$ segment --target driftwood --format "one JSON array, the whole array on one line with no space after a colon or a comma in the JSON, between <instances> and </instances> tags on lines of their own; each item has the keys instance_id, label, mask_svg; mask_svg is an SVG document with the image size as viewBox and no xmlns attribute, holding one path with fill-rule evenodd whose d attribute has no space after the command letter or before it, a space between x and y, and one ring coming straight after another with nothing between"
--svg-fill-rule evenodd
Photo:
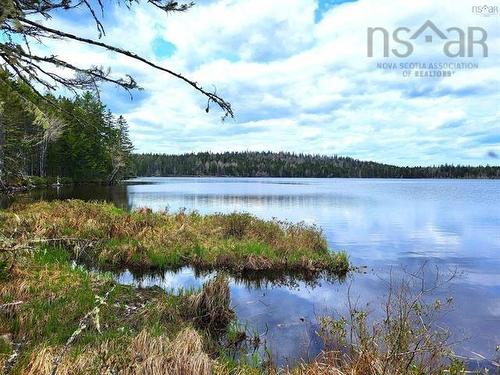
<instances>
[{"instance_id":1,"label":"driftwood","mask_svg":"<svg viewBox=\"0 0 500 375\"><path fill-rule=\"evenodd\" d=\"M54 358L53 362L53 366L51 371L51 375L56 375L57 370L61 360L64 356L71 345L80 334L87 328L92 317L94 317L98 331L100 331L98 320L98 316L101 306L105 304L109 296L114 290L116 286L114 286L102 297L96 296L97 301L97 305L83 317L80 321L79 326L68 339L65 344L60 353Z\"/></svg>"},{"instance_id":2,"label":"driftwood","mask_svg":"<svg viewBox=\"0 0 500 375\"><path fill-rule=\"evenodd\" d=\"M12 253L20 251L32 251L36 249L33 245L42 244L47 244L59 246L71 246L77 258L79 257L80 253L85 252L85 249L95 247L101 240L93 240L77 238L70 238L64 237L62 238L36 239L16 241L10 240L0 239L0 253Z\"/></svg>"}]
</instances>

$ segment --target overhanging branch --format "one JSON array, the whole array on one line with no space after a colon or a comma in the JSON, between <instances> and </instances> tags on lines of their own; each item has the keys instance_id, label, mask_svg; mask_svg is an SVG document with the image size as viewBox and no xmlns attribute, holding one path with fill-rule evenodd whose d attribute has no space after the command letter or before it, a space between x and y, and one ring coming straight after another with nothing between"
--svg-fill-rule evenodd
<instances>
[{"instance_id":1,"label":"overhanging branch","mask_svg":"<svg viewBox=\"0 0 500 375\"><path fill-rule=\"evenodd\" d=\"M183 81L208 98L208 103L213 102L217 104L225 113L224 118L234 116L234 114L230 104L214 92L207 91L200 85L196 82L189 79L181 74L159 65L133 52L99 41L82 37L46 26L25 18L23 17L16 18L24 25L28 25L43 32L59 37L80 42L86 44L102 48L143 63L157 70L164 72L177 78ZM206 109L209 110L209 104Z\"/></svg>"}]
</instances>

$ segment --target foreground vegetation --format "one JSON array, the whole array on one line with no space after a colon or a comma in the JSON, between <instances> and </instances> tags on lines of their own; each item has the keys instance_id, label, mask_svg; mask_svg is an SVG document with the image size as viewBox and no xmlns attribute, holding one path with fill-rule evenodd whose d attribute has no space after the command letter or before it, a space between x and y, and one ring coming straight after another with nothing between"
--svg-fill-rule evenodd
<instances>
[{"instance_id":1,"label":"foreground vegetation","mask_svg":"<svg viewBox=\"0 0 500 375\"><path fill-rule=\"evenodd\" d=\"M195 212L154 213L146 209L130 213L117 208L111 204L72 200L35 203L30 205L13 207L7 211L0 212L0 232L6 243L15 248L30 246L39 243L63 245L73 256L106 268L128 267L134 270L149 270L181 267L187 265L199 268L224 269L237 273L264 271L295 271L313 273L323 272L343 276L348 270L349 266L346 254L330 252L320 230L313 226L275 221L264 221L244 213L201 215Z\"/></svg>"},{"instance_id":2,"label":"foreground vegetation","mask_svg":"<svg viewBox=\"0 0 500 375\"><path fill-rule=\"evenodd\" d=\"M140 374L160 374L167 368L176 374L209 374L216 365L224 366L211 358L219 356L222 337L234 315L229 306L229 291L227 281L220 277L208 282L201 291L181 291L176 294L166 294L157 289L136 290L131 287L116 285L107 275L90 273L82 268L72 266L67 252L60 248L41 247L28 254L16 254L15 260L3 257L0 297L0 366L6 373L42 375L47 374L97 374L101 373Z\"/></svg>"},{"instance_id":3,"label":"foreground vegetation","mask_svg":"<svg viewBox=\"0 0 500 375\"><path fill-rule=\"evenodd\" d=\"M407 284L390 292L386 307L386 314L381 321L370 324L366 312L354 305L348 317L321 317L318 333L325 343L325 351L310 363L299 364L293 368L277 369L267 357L242 355L246 346L259 347L259 336L252 337L238 328L233 311L230 306L230 293L227 280L220 275L205 283L201 290L182 290L167 293L158 288L140 289L116 284L109 274L89 271L73 264L67 251L60 247L41 247L0 252L0 366L6 374L50 375L91 374L115 374L144 375L148 374L199 375L211 374L228 375L286 374L297 375L350 374L354 375L381 374L395 375L465 374L465 365L454 359L448 345L446 332L434 325L436 315L450 301L425 303L419 290L412 296Z\"/></svg>"},{"instance_id":4,"label":"foreground vegetation","mask_svg":"<svg viewBox=\"0 0 500 375\"><path fill-rule=\"evenodd\" d=\"M247 177L308 177L379 178L500 178L500 166L463 166L446 165L423 167L402 167L368 161L362 161L347 157L319 155L299 154L284 152L234 152L214 153L205 152L178 155L156 154L133 154L133 171L138 176L224 176Z\"/></svg>"}]
</instances>

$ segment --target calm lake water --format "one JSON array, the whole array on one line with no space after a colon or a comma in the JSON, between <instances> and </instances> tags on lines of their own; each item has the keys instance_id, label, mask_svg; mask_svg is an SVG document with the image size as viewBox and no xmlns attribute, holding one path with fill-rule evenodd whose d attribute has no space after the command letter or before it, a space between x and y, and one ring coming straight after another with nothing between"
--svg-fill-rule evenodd
<instances>
[{"instance_id":1,"label":"calm lake water","mask_svg":"<svg viewBox=\"0 0 500 375\"><path fill-rule=\"evenodd\" d=\"M148 207L157 210L194 209L202 213L246 211L263 218L276 218L315 224L322 228L331 248L347 250L353 265L366 267L366 273L358 272L352 274L343 282L321 280L316 286L300 282L288 286L264 285L259 287L233 280L231 291L232 302L240 321L259 332L280 365L314 357L322 347L315 333L318 329L316 317L325 314L341 314L346 312L348 287L351 297L372 310L374 318L378 315L387 291L388 273L400 273L403 268L413 272L426 263L427 275L431 279L436 266L443 273L457 269L459 273L453 281L435 295L440 298L454 297L454 309L445 316L442 325L452 330L457 352L468 357L477 357L475 353L494 359L496 346L500 344L500 181L472 180L316 179L241 178L140 178L118 187L71 187L32 192L16 199L35 199L74 198L107 200L129 209ZM196 277L191 269L186 268L177 273L167 272L160 277L146 277L139 280L126 271L117 277L121 282L142 285L158 285L166 289L201 285L206 277Z\"/></svg>"}]
</instances>

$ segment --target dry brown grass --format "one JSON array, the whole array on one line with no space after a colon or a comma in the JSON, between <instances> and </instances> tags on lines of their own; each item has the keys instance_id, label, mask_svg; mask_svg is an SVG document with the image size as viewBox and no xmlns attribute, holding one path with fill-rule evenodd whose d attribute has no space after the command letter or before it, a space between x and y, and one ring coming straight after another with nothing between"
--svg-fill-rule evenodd
<instances>
[{"instance_id":1,"label":"dry brown grass","mask_svg":"<svg viewBox=\"0 0 500 375\"><path fill-rule=\"evenodd\" d=\"M160 375L165 374L180 375L195 374L206 375L211 374L212 370L213 362L203 350L203 346L202 339L196 331L190 328L186 328L178 334L176 338L172 341L168 340L165 336L154 337L146 331L141 332L133 341L131 356L135 356L135 360L123 373L123 375Z\"/></svg>"},{"instance_id":2,"label":"dry brown grass","mask_svg":"<svg viewBox=\"0 0 500 375\"><path fill-rule=\"evenodd\" d=\"M189 315L194 316L194 321L197 326L201 328L206 329L211 333L216 335L225 332L230 322L234 319L235 315L230 306L230 292L228 280L222 276L218 276L205 283L201 291L189 296Z\"/></svg>"},{"instance_id":3,"label":"dry brown grass","mask_svg":"<svg viewBox=\"0 0 500 375\"><path fill-rule=\"evenodd\" d=\"M214 362L203 350L202 338L193 328L187 328L181 331L172 341L165 335L156 336L145 330L141 331L131 342L129 346L122 351L111 342L101 343L98 347L92 346L87 347L74 358L69 354L64 357L57 370L57 375L90 374L151 375L211 375ZM42 347L38 350L34 351L27 366L21 374L28 375L50 375L53 367L53 361L57 352L56 348Z\"/></svg>"},{"instance_id":4,"label":"dry brown grass","mask_svg":"<svg viewBox=\"0 0 500 375\"><path fill-rule=\"evenodd\" d=\"M26 375L50 375L52 368L53 361L55 353L53 348L42 347L37 350L33 351L28 365L23 372Z\"/></svg>"}]
</instances>

